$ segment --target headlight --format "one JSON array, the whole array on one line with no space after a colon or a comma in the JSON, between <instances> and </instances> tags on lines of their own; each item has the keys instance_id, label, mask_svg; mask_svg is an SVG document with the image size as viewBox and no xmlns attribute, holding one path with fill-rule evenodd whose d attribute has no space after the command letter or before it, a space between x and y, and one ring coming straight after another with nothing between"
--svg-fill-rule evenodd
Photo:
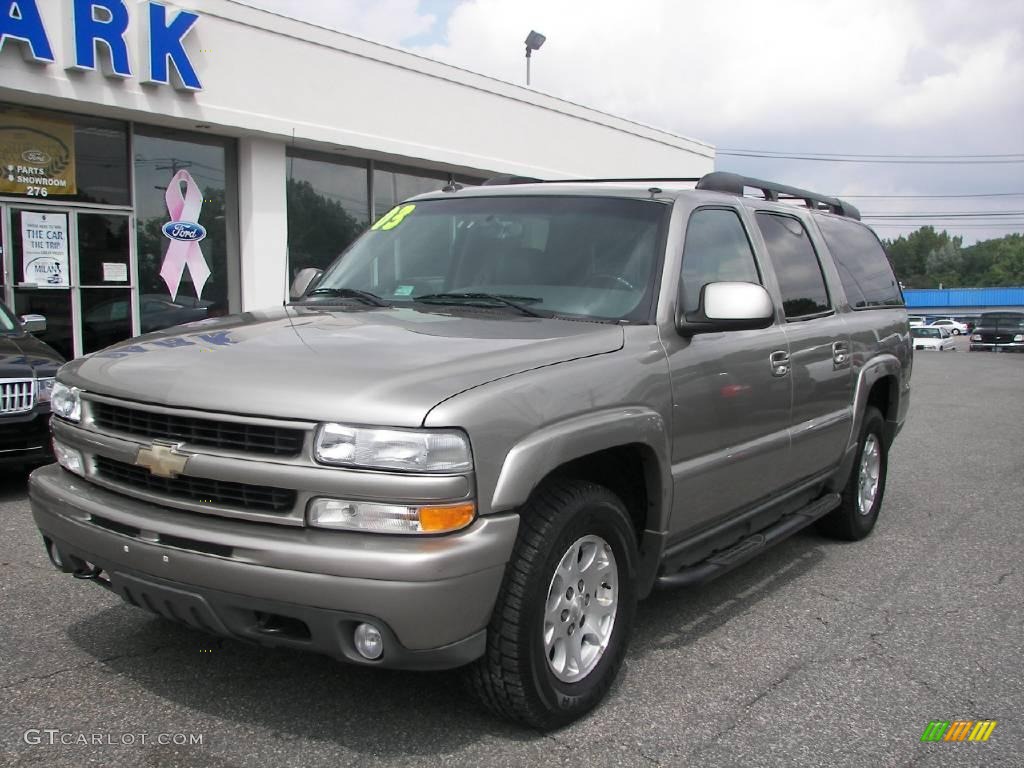
<instances>
[{"instance_id":1,"label":"headlight","mask_svg":"<svg viewBox=\"0 0 1024 768\"><path fill-rule=\"evenodd\" d=\"M51 377L49 378L40 378L36 380L36 402L39 403L51 402L52 393L56 379Z\"/></svg>"},{"instance_id":2,"label":"headlight","mask_svg":"<svg viewBox=\"0 0 1024 768\"><path fill-rule=\"evenodd\" d=\"M1016 342L1024 342L1024 334L1018 334L1013 337L1013 341Z\"/></svg>"},{"instance_id":3,"label":"headlight","mask_svg":"<svg viewBox=\"0 0 1024 768\"><path fill-rule=\"evenodd\" d=\"M977 341L981 342L982 338L980 334L973 334L971 337L971 341Z\"/></svg>"},{"instance_id":4,"label":"headlight","mask_svg":"<svg viewBox=\"0 0 1024 768\"><path fill-rule=\"evenodd\" d=\"M476 503L468 502L446 505L425 505L421 506L352 501L330 498L317 498L310 503L308 511L308 525L324 528L406 534L447 533L466 527L476 518Z\"/></svg>"},{"instance_id":5,"label":"headlight","mask_svg":"<svg viewBox=\"0 0 1024 768\"><path fill-rule=\"evenodd\" d=\"M317 461L326 464L374 469L387 469L431 473L463 472L473 467L468 437L457 430L432 431L416 430L359 428L334 423L322 424L317 433L314 452Z\"/></svg>"},{"instance_id":6,"label":"headlight","mask_svg":"<svg viewBox=\"0 0 1024 768\"><path fill-rule=\"evenodd\" d=\"M65 419L76 422L81 420L81 409L80 390L74 387L69 387L56 380L51 391L51 409L54 414Z\"/></svg>"}]
</instances>

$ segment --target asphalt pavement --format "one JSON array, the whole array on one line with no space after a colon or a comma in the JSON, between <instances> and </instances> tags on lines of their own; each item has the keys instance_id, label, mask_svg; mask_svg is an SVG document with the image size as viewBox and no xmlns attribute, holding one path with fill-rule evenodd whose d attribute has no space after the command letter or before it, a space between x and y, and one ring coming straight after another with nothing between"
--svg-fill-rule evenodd
<instances>
[{"instance_id":1,"label":"asphalt pavement","mask_svg":"<svg viewBox=\"0 0 1024 768\"><path fill-rule=\"evenodd\" d=\"M888 486L879 524L867 541L837 544L812 532L801 533L744 567L697 591L660 593L641 604L625 666L608 700L584 720L555 733L542 734L492 719L462 694L457 673L376 672L307 654L259 648L205 636L148 615L95 586L57 573L47 561L29 513L23 477L7 474L0 481L0 764L26 766L402 766L425 765L466 766L1022 766L1024 754L1024 355L957 352L916 354L912 414L891 455ZM919 739L930 720L998 720L988 743L922 743Z\"/></svg>"}]
</instances>

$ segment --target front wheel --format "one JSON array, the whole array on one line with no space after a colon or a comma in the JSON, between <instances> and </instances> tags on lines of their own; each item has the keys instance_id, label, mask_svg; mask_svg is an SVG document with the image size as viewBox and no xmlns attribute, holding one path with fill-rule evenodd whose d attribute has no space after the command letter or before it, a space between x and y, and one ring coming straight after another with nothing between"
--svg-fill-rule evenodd
<instances>
[{"instance_id":1,"label":"front wheel","mask_svg":"<svg viewBox=\"0 0 1024 768\"><path fill-rule=\"evenodd\" d=\"M636 607L636 538L630 518L620 499L604 487L586 481L560 480L540 487L522 511L519 532L490 624L485 655L467 670L470 687L483 704L498 715L541 729L555 728L575 720L595 706L606 694L619 670L626 649Z\"/></svg>"},{"instance_id":2,"label":"front wheel","mask_svg":"<svg viewBox=\"0 0 1024 768\"><path fill-rule=\"evenodd\" d=\"M860 540L870 534L876 524L884 492L887 473L887 448L884 436L884 419L880 411L873 407L868 407L864 414L856 459L847 483L842 493L840 506L823 518L819 526L823 532L836 538L851 541Z\"/></svg>"}]
</instances>

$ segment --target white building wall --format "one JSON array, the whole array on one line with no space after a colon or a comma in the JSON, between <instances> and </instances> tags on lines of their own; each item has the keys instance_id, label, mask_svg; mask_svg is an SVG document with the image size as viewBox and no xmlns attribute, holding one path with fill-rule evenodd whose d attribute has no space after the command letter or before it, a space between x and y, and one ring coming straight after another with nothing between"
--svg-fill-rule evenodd
<instances>
[{"instance_id":1,"label":"white building wall","mask_svg":"<svg viewBox=\"0 0 1024 768\"><path fill-rule=\"evenodd\" d=\"M286 298L287 262L287 229L285 172L286 166L285 144L273 140L246 137L240 140L238 153L239 169L238 197L240 249L243 256L240 276L242 309L249 310L281 304Z\"/></svg>"}]
</instances>

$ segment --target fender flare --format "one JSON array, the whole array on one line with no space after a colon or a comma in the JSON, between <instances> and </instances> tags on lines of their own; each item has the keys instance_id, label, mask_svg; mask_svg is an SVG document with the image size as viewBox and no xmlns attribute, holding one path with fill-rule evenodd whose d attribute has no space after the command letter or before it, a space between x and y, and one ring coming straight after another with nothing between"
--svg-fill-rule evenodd
<instances>
[{"instance_id":1,"label":"fender flare","mask_svg":"<svg viewBox=\"0 0 1024 768\"><path fill-rule=\"evenodd\" d=\"M568 462L602 450L636 444L649 448L658 463L659 497L650 499L654 509L648 511L646 527L666 531L671 510L671 473L668 431L661 415L652 409L641 407L620 407L585 414L544 426L523 438L510 449L504 461L496 483L490 506L493 513L522 507L539 483L556 468Z\"/></svg>"},{"instance_id":2,"label":"fender flare","mask_svg":"<svg viewBox=\"0 0 1024 768\"><path fill-rule=\"evenodd\" d=\"M897 384L895 390L891 393L890 414L898 415L901 393L899 388L902 365L896 356L888 353L873 357L859 370L853 400L853 410L851 422L851 431L840 467L833 477L830 487L835 490L841 490L845 485L855 459L857 445L870 391L880 379L891 376L895 378ZM894 434L888 436L890 443Z\"/></svg>"}]
</instances>

